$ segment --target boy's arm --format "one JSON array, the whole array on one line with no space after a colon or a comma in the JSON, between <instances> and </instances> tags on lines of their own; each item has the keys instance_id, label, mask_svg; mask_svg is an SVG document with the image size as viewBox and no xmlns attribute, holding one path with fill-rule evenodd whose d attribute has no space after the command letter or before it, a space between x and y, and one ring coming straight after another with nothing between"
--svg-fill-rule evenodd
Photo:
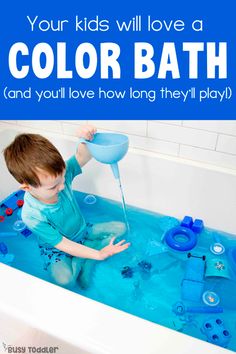
<instances>
[{"instance_id":1,"label":"boy's arm","mask_svg":"<svg viewBox=\"0 0 236 354\"><path fill-rule=\"evenodd\" d=\"M76 158L80 166L83 167L91 158L92 157L85 143L80 143L76 152Z\"/></svg>"},{"instance_id":2,"label":"boy's arm","mask_svg":"<svg viewBox=\"0 0 236 354\"><path fill-rule=\"evenodd\" d=\"M82 167L91 159L91 155L89 152L85 143L80 143L82 144L79 144L76 154L76 158L80 166ZM80 138L83 138L87 140L92 140L94 135L95 134L97 130L94 126L90 125L82 125L78 130L76 135Z\"/></svg>"},{"instance_id":3,"label":"boy's arm","mask_svg":"<svg viewBox=\"0 0 236 354\"><path fill-rule=\"evenodd\" d=\"M113 255L121 252L128 248L130 244L129 243L125 243L125 240L123 240L117 243L118 244L113 244L115 239L116 238L112 238L108 246L105 247L100 250L96 250L92 248L82 245L70 240L65 237L63 237L61 242L54 246L55 247L60 250L73 256L90 259L99 260L103 260Z\"/></svg>"}]
</instances>

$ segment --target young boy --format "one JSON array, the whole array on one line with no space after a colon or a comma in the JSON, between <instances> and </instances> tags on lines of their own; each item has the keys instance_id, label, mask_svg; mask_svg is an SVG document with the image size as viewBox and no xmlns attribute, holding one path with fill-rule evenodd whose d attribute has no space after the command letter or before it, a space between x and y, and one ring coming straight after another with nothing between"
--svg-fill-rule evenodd
<instances>
[{"instance_id":1,"label":"young boy","mask_svg":"<svg viewBox=\"0 0 236 354\"><path fill-rule=\"evenodd\" d=\"M71 185L74 178L81 173L81 169L91 158L85 144L80 144L75 156L73 156L65 163L58 150L45 138L36 134L20 134L15 139L4 151L5 161L10 172L21 185L21 188L25 191L24 204L22 211L22 219L38 238L39 247L44 258L45 266L55 283L70 288L74 286L78 278L81 287L85 288L89 286L94 261L103 260L128 248L129 244L123 240L114 245L115 238L125 233L126 229L124 224L120 222L101 223L96 225L86 224L73 193ZM94 126L86 125L78 130L77 137L92 140L96 130Z\"/></svg>"}]
</instances>

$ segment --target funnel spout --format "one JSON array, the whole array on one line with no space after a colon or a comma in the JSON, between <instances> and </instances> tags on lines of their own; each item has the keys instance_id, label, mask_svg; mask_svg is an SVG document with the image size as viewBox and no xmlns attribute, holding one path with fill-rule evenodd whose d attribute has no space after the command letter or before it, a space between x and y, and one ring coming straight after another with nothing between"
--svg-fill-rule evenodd
<instances>
[{"instance_id":1,"label":"funnel spout","mask_svg":"<svg viewBox=\"0 0 236 354\"><path fill-rule=\"evenodd\" d=\"M120 177L118 165L118 163L113 163L112 165L111 163L111 168L114 175L115 179L119 179Z\"/></svg>"}]
</instances>

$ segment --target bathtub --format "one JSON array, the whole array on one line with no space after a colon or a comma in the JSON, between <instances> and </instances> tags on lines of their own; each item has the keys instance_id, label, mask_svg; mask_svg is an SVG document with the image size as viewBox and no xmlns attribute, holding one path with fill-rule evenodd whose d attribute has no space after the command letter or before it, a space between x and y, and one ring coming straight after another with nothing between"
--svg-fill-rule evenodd
<instances>
[{"instance_id":1,"label":"bathtub","mask_svg":"<svg viewBox=\"0 0 236 354\"><path fill-rule=\"evenodd\" d=\"M56 353L131 354L149 354L164 353L168 354L207 353L221 354L229 351L139 318L87 298L0 263L0 277L1 281L0 300L0 351L4 352L4 345L54 348ZM206 226L220 230L236 234L236 170L231 170L209 165L129 148L128 154L120 163L120 171L124 190L127 203L135 206L180 218L187 214L204 220ZM100 164L92 160L84 169L83 175L75 180L73 188L116 200L120 200L119 189L109 166ZM7 171L1 153L0 160L0 200L19 187ZM76 139L52 134L44 134L56 145L66 159L74 152ZM0 147L1 151L13 138L18 131L0 127Z\"/></svg>"}]
</instances>

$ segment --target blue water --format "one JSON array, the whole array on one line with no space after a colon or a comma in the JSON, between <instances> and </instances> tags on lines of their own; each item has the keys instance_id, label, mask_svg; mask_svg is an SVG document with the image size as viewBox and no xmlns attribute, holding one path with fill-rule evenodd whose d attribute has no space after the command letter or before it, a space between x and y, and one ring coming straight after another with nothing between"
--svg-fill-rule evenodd
<instances>
[{"instance_id":1,"label":"blue water","mask_svg":"<svg viewBox=\"0 0 236 354\"><path fill-rule=\"evenodd\" d=\"M127 239L132 245L129 249L102 262L98 262L94 270L91 286L88 290L82 290L77 286L74 291L82 295L140 317L186 334L207 341L207 336L200 330L204 322L219 319L223 321L225 328L231 336L226 348L236 351L236 276L230 267L226 255L214 256L209 249L216 235L227 250L229 247L236 246L236 240L235 236L206 228L199 236L197 246L190 252L196 256L206 256L207 261L216 257L224 266L228 273L230 279L217 276L204 278L204 290L210 290L218 294L220 301L219 306L223 306L223 313L215 314L187 312L179 317L171 309L178 300L183 302L185 307L207 306L201 301L197 302L190 302L181 300L181 284L184 277L187 260L187 252L183 253L167 249L161 241L165 232L174 226L179 225L179 220L169 216L165 216L128 206L127 210L130 228ZM26 238L19 233L16 237L0 237L0 242L4 242L8 248L8 252L14 254L15 258L11 266L50 282L47 272L43 268L43 263L40 257L36 239L33 234ZM124 221L122 205L113 201L98 197L95 204L89 205L82 202L86 194L75 192L78 202L87 222L94 223L116 220ZM12 226L18 215L15 211L12 216L6 217L4 222L0 222L0 231L12 231ZM124 267L130 267L127 273L130 277L124 277ZM0 215L4 215L4 208L1 209ZM146 264L146 268L141 266Z\"/></svg>"}]
</instances>

